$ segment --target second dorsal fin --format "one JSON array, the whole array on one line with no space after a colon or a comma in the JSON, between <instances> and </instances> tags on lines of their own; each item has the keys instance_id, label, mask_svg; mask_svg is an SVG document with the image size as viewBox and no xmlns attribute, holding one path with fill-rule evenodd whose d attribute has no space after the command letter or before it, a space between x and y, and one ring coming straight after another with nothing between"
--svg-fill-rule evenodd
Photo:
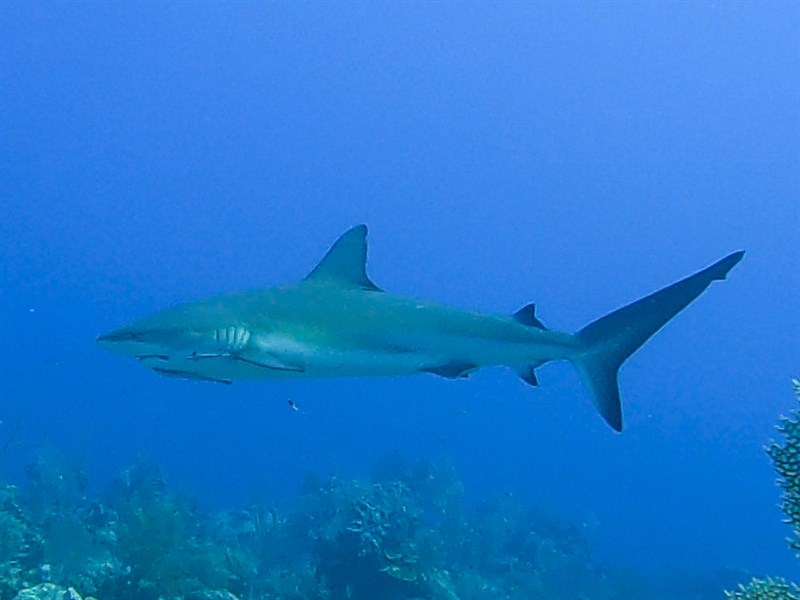
<instances>
[{"instance_id":1,"label":"second dorsal fin","mask_svg":"<svg viewBox=\"0 0 800 600\"><path fill-rule=\"evenodd\" d=\"M518 322L524 325L541 329L547 329L537 317L535 311L535 303L530 303L513 314L512 317Z\"/></svg>"},{"instance_id":2,"label":"second dorsal fin","mask_svg":"<svg viewBox=\"0 0 800 600\"><path fill-rule=\"evenodd\" d=\"M309 274L304 280L309 281L331 283L345 287L352 287L370 291L381 291L369 278L366 273L366 258L367 248L366 244L367 226L362 224L352 228L339 237L320 262Z\"/></svg>"}]
</instances>

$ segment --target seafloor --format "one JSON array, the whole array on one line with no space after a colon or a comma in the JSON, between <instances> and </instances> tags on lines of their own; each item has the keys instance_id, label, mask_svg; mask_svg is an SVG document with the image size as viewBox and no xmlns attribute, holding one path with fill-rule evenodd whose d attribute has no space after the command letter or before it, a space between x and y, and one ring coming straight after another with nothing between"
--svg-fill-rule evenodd
<instances>
[{"instance_id":1,"label":"seafloor","mask_svg":"<svg viewBox=\"0 0 800 600\"><path fill-rule=\"evenodd\" d=\"M800 600L800 588L776 578L736 585L749 579L748 574L723 571L711 573L645 575L595 562L583 528L565 522L507 494L490 497L472 511L464 508L462 482L447 461L410 463L394 453L376 463L369 480L309 476L295 497L278 505L256 502L239 509L212 513L168 487L160 466L142 461L122 471L103 494L89 494L86 476L77 465L51 454L42 454L28 465L22 486L0 483L0 600L369 600L707 600L724 598L723 589L737 589L726 596L736 600ZM783 508L794 534L788 543L800 552L800 408L780 422L781 440L767 448L783 489ZM0 445L0 459L13 446L11 439ZM794 384L800 402L800 382Z\"/></svg>"}]
</instances>

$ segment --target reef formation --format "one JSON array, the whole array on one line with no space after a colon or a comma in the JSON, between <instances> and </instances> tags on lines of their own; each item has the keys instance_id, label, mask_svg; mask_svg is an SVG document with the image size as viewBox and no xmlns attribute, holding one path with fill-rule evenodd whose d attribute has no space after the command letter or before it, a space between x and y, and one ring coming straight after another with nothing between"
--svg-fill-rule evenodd
<instances>
[{"instance_id":1,"label":"reef formation","mask_svg":"<svg viewBox=\"0 0 800 600\"><path fill-rule=\"evenodd\" d=\"M86 495L86 479L78 468L52 457L38 459L28 468L25 486L0 486L0 600L89 600L185 600L428 599L437 600L564 598L605 600L619 597L620 582L591 562L587 542L579 529L562 525L505 494L483 503L468 520L462 509L462 484L448 463L408 463L394 454L377 463L370 481L308 477L299 496L283 507L254 504L243 510L210 513L178 494L169 491L160 467L142 462L124 470L101 499Z\"/></svg>"},{"instance_id":2,"label":"reef formation","mask_svg":"<svg viewBox=\"0 0 800 600\"><path fill-rule=\"evenodd\" d=\"M791 536L787 541L800 559L800 408L795 408L789 415L782 418L778 430L783 439L769 444L766 450L778 475L778 483L783 491L781 507L786 516L785 522L792 528ZM753 579L748 585L740 585L738 590L726 592L727 600L800 600L800 586L780 578L769 578ZM800 380L792 380L796 399L800 404Z\"/></svg>"},{"instance_id":3,"label":"reef formation","mask_svg":"<svg viewBox=\"0 0 800 600\"><path fill-rule=\"evenodd\" d=\"M593 559L584 526L569 524L509 494L496 494L469 511L465 509L463 485L449 462L410 462L394 453L375 464L371 477L360 479L308 476L297 496L279 504L254 502L242 509L213 512L169 488L160 466L141 461L123 470L103 494L89 494L86 477L78 466L48 453L31 462L20 485L0 482L0 600L687 600L716 600L742 576L727 571L681 582L669 576L655 581L631 572L600 565ZM788 543L800 553L800 407L780 422L782 440L767 447L783 490L783 507L793 534ZM729 600L800 600L800 587L779 578L756 579L726 594ZM795 390L800 403L800 382L795 381Z\"/></svg>"},{"instance_id":4,"label":"reef formation","mask_svg":"<svg viewBox=\"0 0 800 600\"><path fill-rule=\"evenodd\" d=\"M686 600L681 592L670 594L629 573L603 567L593 561L584 528L564 523L508 494L495 495L467 513L464 508L462 483L448 462L408 462L394 453L377 462L369 479L308 476L298 496L280 505L254 503L241 510L210 512L168 488L160 467L143 461L123 470L103 495L87 494L87 479L77 466L52 455L39 457L28 467L23 485L0 484L0 600L603 600ZM718 598L718 581L708 594L694 593L698 600Z\"/></svg>"}]
</instances>

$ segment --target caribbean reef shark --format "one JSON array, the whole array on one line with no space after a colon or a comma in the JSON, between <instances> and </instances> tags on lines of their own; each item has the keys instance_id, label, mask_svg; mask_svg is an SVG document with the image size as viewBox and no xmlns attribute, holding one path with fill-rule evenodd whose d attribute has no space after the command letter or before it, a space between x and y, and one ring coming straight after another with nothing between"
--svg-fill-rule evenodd
<instances>
[{"instance_id":1,"label":"caribbean reef shark","mask_svg":"<svg viewBox=\"0 0 800 600\"><path fill-rule=\"evenodd\" d=\"M366 274L366 225L359 225L346 232L336 241L319 264L301 282L226 295L175 306L99 337L97 341L112 351L135 357L141 364L164 376L228 383L236 379L335 376L381 376L429 373L453 379L466 377L485 365L504 365L514 369L527 384L537 386L536 368L552 360L568 360L575 366L599 413L616 432L622 430L622 414L618 385L618 371L623 362L665 324L701 294L714 280L723 280L745 253L737 251L695 274L609 314L573 334L554 331L545 327L536 315L534 304L529 304L510 316L492 316L392 295L377 287Z\"/></svg>"}]
</instances>

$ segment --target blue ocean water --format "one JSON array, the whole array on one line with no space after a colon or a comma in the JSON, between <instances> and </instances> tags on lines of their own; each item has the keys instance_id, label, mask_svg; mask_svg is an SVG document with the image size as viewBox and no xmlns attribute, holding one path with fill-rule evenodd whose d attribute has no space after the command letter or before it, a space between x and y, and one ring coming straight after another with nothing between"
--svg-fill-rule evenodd
<instances>
[{"instance_id":1,"label":"blue ocean water","mask_svg":"<svg viewBox=\"0 0 800 600\"><path fill-rule=\"evenodd\" d=\"M293 498L309 472L361 478L387 453L398 451L411 460L448 458L457 470L470 506L496 493L511 493L584 528L596 561L654 572L703 573L725 568L797 578L797 561L788 547L772 465L764 451L779 417L794 406L790 380L800 372L800 14L798 3L78 3L3 2L0 10L0 443L20 427L0 466L2 479L21 482L30 457L44 447L82 462L92 489L103 489L119 470L142 456L161 465L172 487L185 490L210 510L242 505L255 493L278 500ZM570 365L543 367L535 391L504 369L488 369L456 383L433 377L245 382L224 386L160 378L96 346L97 335L161 308L218 293L300 280L340 233L362 221L370 226L368 269L372 279L389 292L505 315L534 300L546 325L568 332L737 250L748 250L743 262L639 351L620 375L626 428L617 435L598 417Z\"/></svg>"}]
</instances>

